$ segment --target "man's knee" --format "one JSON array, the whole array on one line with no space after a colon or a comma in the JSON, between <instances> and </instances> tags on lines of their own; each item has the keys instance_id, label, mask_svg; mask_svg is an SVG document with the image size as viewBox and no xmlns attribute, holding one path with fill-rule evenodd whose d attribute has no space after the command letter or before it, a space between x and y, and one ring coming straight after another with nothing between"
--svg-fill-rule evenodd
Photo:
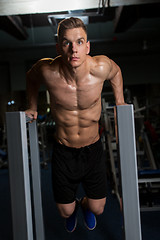
<instances>
[{"instance_id":1,"label":"man's knee","mask_svg":"<svg viewBox=\"0 0 160 240\"><path fill-rule=\"evenodd\" d=\"M101 215L102 214L104 210L104 206L99 206L99 207L94 209L94 213L97 215Z\"/></svg>"},{"instance_id":2,"label":"man's knee","mask_svg":"<svg viewBox=\"0 0 160 240\"><path fill-rule=\"evenodd\" d=\"M95 200L91 199L88 199L88 206L89 208L94 214L99 215L103 213L106 201L106 198L102 199Z\"/></svg>"},{"instance_id":3,"label":"man's knee","mask_svg":"<svg viewBox=\"0 0 160 240\"><path fill-rule=\"evenodd\" d=\"M57 207L61 216L61 217L66 218L70 217L74 211L75 207L75 202L67 204L58 204L57 202Z\"/></svg>"}]
</instances>

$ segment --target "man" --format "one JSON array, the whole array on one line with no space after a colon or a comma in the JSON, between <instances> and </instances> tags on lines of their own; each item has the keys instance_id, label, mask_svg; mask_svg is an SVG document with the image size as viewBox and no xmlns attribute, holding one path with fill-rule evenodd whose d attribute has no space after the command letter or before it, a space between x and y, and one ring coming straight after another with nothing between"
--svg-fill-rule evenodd
<instances>
[{"instance_id":1,"label":"man","mask_svg":"<svg viewBox=\"0 0 160 240\"><path fill-rule=\"evenodd\" d=\"M53 188L55 200L59 211L62 217L65 218L66 228L70 232L75 231L77 220L76 215L79 204L81 206L84 214L84 218L87 228L91 230L95 228L96 224L96 215L103 213L106 200L106 173L104 159L101 157L103 152L98 129L98 124L101 113L101 94L104 82L106 80L110 81L115 98L116 105L124 104L123 87L123 82L120 68L110 59L105 56L98 56L92 57L88 55L90 51L90 44L87 40L87 36L86 27L80 19L71 17L60 22L58 29L58 35L57 50L60 55L54 59L42 59L35 64L27 74L27 88L29 108L26 113L30 118L37 119L37 102L38 90L41 83L45 84L50 94L51 107L51 111L56 123L56 137L54 145L52 168L53 170ZM80 201L76 200L76 191L80 182L82 183L86 196Z\"/></svg>"}]
</instances>

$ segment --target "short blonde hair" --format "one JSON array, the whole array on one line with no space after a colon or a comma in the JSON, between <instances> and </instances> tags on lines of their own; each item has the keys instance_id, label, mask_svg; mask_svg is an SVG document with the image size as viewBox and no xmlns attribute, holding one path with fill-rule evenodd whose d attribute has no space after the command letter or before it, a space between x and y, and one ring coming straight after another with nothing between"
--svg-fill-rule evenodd
<instances>
[{"instance_id":1,"label":"short blonde hair","mask_svg":"<svg viewBox=\"0 0 160 240\"><path fill-rule=\"evenodd\" d=\"M58 25L57 32L58 40L59 42L62 38L65 31L65 30L69 29L78 28L83 28L83 29L87 35L87 29L85 25L81 19L73 17L69 17L71 18L67 18L61 21Z\"/></svg>"}]
</instances>

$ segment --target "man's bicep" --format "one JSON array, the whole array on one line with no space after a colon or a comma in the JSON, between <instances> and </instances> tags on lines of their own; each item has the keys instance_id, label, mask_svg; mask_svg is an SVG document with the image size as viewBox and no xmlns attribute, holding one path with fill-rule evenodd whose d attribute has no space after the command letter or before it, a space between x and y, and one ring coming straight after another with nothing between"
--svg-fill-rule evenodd
<instances>
[{"instance_id":1,"label":"man's bicep","mask_svg":"<svg viewBox=\"0 0 160 240\"><path fill-rule=\"evenodd\" d=\"M111 80L114 76L116 73L116 68L115 64L116 65L113 61L114 60L109 59L108 57L104 56L102 66L103 64L103 72L102 70L103 77L105 81L107 80Z\"/></svg>"},{"instance_id":2,"label":"man's bicep","mask_svg":"<svg viewBox=\"0 0 160 240\"><path fill-rule=\"evenodd\" d=\"M108 80L112 80L120 70L119 66L112 60L110 58L110 62L109 66L110 70L109 68Z\"/></svg>"},{"instance_id":3,"label":"man's bicep","mask_svg":"<svg viewBox=\"0 0 160 240\"><path fill-rule=\"evenodd\" d=\"M26 78L27 84L32 84L36 86L42 85L41 84L42 82L41 69L39 68L35 65L26 73Z\"/></svg>"}]
</instances>

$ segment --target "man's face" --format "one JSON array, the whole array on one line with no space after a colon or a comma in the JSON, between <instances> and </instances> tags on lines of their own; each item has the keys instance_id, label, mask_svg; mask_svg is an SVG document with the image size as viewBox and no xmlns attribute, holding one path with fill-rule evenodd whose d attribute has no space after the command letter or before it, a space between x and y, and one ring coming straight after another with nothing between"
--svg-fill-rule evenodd
<instances>
[{"instance_id":1,"label":"man's face","mask_svg":"<svg viewBox=\"0 0 160 240\"><path fill-rule=\"evenodd\" d=\"M58 44L59 52L62 56L63 59L66 64L72 66L70 67L76 68L80 66L86 59L86 55L89 53L90 49L90 44L91 43L87 42L87 36L83 28L75 28L73 29L69 29L65 31L63 36L61 40L60 38L60 43Z\"/></svg>"}]
</instances>

